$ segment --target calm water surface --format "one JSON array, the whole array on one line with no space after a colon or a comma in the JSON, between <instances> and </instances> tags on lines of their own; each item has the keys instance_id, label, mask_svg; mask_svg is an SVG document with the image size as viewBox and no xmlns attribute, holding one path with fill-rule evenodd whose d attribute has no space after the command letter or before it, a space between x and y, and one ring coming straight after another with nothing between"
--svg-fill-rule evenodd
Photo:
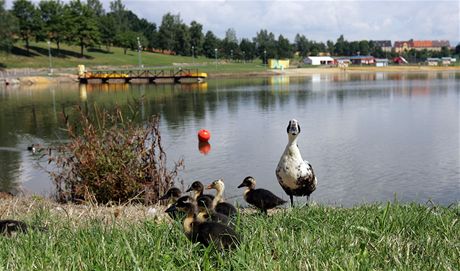
<instances>
[{"instance_id":1,"label":"calm water surface","mask_svg":"<svg viewBox=\"0 0 460 271\"><path fill-rule=\"evenodd\" d=\"M366 74L314 75L303 77L284 77L211 80L204 84L160 85L133 84L129 85L65 85L38 87L0 88L0 190L21 191L49 195L52 191L51 179L38 164L46 168L46 163L39 163L39 156L26 151L30 143L51 144L64 137L60 130L62 109L70 113L75 105L91 107L95 104L102 106L122 105L125 109L133 97L146 97L141 110L144 120L153 114L161 113L161 129L169 163L184 157L186 168L180 176L186 186L197 179L207 182L223 177L226 183L226 197L234 201L242 201L242 191L235 188L246 176L251 175L257 179L257 186L267 188L287 199L275 177L275 168L287 142L286 126L290 118L299 119L302 129L298 142L303 157L313 165L318 178L318 187L312 196L313 200L322 203L348 206L365 202L379 202L396 199L404 202L413 201L425 203L429 200L446 205L460 201L460 139L459 135L460 73L425 73L403 74L370 73ZM212 136L206 156L206 148L199 149L196 133L201 127L210 130Z\"/></svg>"}]
</instances>

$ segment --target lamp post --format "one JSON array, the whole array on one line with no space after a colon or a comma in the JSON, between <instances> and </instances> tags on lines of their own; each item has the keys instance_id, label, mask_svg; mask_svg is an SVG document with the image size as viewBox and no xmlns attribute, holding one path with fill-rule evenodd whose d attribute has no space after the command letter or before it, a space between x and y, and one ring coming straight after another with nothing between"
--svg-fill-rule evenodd
<instances>
[{"instance_id":1,"label":"lamp post","mask_svg":"<svg viewBox=\"0 0 460 271\"><path fill-rule=\"evenodd\" d=\"M138 62L139 68L142 68L141 53L142 47L140 42L140 38L138 37L137 36L138 52Z\"/></svg>"},{"instance_id":2,"label":"lamp post","mask_svg":"<svg viewBox=\"0 0 460 271\"><path fill-rule=\"evenodd\" d=\"M194 46L191 47L192 51L192 61L194 65Z\"/></svg>"},{"instance_id":3,"label":"lamp post","mask_svg":"<svg viewBox=\"0 0 460 271\"><path fill-rule=\"evenodd\" d=\"M229 51L231 52L231 61L233 61L233 50Z\"/></svg>"},{"instance_id":4,"label":"lamp post","mask_svg":"<svg viewBox=\"0 0 460 271\"><path fill-rule=\"evenodd\" d=\"M266 59L267 61L266 56L266 50L264 50L264 66L266 70L266 61L267 63Z\"/></svg>"},{"instance_id":5,"label":"lamp post","mask_svg":"<svg viewBox=\"0 0 460 271\"><path fill-rule=\"evenodd\" d=\"M215 53L215 66L217 70L217 48L214 49Z\"/></svg>"},{"instance_id":6,"label":"lamp post","mask_svg":"<svg viewBox=\"0 0 460 271\"><path fill-rule=\"evenodd\" d=\"M52 75L53 74L52 63L51 52L50 45L51 43L48 39L47 43L48 45L49 61L49 75Z\"/></svg>"}]
</instances>

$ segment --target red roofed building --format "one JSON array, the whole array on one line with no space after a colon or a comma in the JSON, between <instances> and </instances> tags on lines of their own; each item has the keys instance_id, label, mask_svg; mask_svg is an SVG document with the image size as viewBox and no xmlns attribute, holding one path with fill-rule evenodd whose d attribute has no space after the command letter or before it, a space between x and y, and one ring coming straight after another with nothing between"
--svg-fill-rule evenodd
<instances>
[{"instance_id":1,"label":"red roofed building","mask_svg":"<svg viewBox=\"0 0 460 271\"><path fill-rule=\"evenodd\" d=\"M431 51L441 51L442 47L450 47L450 45L449 41L445 40L416 40L410 39L412 40L404 41L395 41L394 45L394 49L396 53L399 53L413 49L418 50L416 51L426 50L424 49Z\"/></svg>"}]
</instances>

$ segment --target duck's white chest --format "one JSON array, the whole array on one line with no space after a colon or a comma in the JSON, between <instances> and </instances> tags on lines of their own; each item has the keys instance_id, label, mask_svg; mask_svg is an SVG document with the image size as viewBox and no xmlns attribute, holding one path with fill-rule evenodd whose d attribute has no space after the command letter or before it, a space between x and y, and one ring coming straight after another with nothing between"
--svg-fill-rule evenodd
<instances>
[{"instance_id":1,"label":"duck's white chest","mask_svg":"<svg viewBox=\"0 0 460 271\"><path fill-rule=\"evenodd\" d=\"M283 186L288 187L294 189L298 187L298 180L308 175L310 171L308 165L302 158L299 149L295 146L291 146L286 148L286 149L281 157L276 170L276 175L280 184Z\"/></svg>"}]
</instances>

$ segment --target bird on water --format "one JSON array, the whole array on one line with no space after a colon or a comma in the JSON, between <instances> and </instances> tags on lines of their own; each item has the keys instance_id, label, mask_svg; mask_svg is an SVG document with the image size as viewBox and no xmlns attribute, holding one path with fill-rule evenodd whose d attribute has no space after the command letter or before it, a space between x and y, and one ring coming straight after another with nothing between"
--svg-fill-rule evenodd
<instances>
[{"instance_id":1,"label":"bird on water","mask_svg":"<svg viewBox=\"0 0 460 271\"><path fill-rule=\"evenodd\" d=\"M297 120L291 119L287 127L288 142L284 151L280 159L275 172L279 183L283 189L290 198L291 208L293 205L293 196L307 196L307 202L311 194L316 189L317 181L312 165L307 161L303 160L297 144L297 138L301 131L300 126Z\"/></svg>"}]
</instances>

